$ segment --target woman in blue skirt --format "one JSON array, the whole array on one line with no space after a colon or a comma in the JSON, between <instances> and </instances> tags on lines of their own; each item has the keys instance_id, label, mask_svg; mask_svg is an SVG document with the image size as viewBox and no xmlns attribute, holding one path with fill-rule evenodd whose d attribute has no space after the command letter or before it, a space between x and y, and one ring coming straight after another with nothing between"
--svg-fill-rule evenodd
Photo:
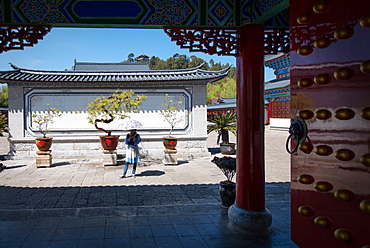
<instances>
[{"instance_id":1,"label":"woman in blue skirt","mask_svg":"<svg viewBox=\"0 0 370 248\"><path fill-rule=\"evenodd\" d=\"M136 170L137 164L140 160L140 154L139 150L138 145L141 141L140 135L136 132L136 129L132 129L126 136L125 142L126 146L126 153L125 164L124 168L123 173L120 177L121 178L125 178L127 173L129 164L132 163L133 165L132 176L135 177Z\"/></svg>"}]
</instances>

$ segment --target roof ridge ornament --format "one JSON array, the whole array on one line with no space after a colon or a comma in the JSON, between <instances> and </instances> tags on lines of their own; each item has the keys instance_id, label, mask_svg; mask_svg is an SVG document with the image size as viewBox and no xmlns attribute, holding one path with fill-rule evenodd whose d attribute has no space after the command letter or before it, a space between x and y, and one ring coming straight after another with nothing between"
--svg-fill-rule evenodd
<instances>
[{"instance_id":1,"label":"roof ridge ornament","mask_svg":"<svg viewBox=\"0 0 370 248\"><path fill-rule=\"evenodd\" d=\"M22 69L18 67L11 63L9 63L12 68L16 70L19 70Z\"/></svg>"}]
</instances>

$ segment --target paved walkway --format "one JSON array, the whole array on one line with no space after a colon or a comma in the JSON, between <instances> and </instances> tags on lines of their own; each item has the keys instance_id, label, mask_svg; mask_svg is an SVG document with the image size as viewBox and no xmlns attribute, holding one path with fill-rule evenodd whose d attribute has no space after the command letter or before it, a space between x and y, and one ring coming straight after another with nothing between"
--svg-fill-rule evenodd
<instances>
[{"instance_id":1,"label":"paved walkway","mask_svg":"<svg viewBox=\"0 0 370 248\"><path fill-rule=\"evenodd\" d=\"M0 175L0 247L168 247L282 247L296 247L290 239L290 168L289 155L284 150L287 132L266 129L266 206L273 215L272 234L267 237L259 237L243 236L233 232L227 228L228 221L226 209L220 207L218 184L224 177L220 170L210 161L214 155L220 156L215 141L215 136L211 134L207 145L214 154L207 158L199 158L192 161L181 161L178 166L164 166L160 160L145 160L140 163L136 176L123 179L118 178L123 169L123 161L119 161L119 166L102 166L92 159L79 160L72 158L53 161L54 167L36 169L35 161L21 159L2 161L7 167ZM0 136L0 159L7 151L6 138Z\"/></svg>"}]
</instances>

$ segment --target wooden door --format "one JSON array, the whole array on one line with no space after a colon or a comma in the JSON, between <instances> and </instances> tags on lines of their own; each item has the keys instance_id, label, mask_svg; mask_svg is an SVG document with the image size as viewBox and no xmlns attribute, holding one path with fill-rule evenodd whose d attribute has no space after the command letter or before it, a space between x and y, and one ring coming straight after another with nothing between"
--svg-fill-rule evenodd
<instances>
[{"instance_id":1,"label":"wooden door","mask_svg":"<svg viewBox=\"0 0 370 248\"><path fill-rule=\"evenodd\" d=\"M307 143L302 145L291 157L291 195L292 239L300 248L337 247L370 247L370 0L329 0L325 1L315 0L291 0L290 4L291 32L291 118L298 116L306 122L312 147Z\"/></svg>"}]
</instances>

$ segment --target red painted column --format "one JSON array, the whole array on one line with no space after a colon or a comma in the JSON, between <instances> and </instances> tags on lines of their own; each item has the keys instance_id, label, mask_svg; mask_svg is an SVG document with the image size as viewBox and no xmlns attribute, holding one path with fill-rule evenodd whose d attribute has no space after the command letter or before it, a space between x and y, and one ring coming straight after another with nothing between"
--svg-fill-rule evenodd
<instances>
[{"instance_id":1,"label":"red painted column","mask_svg":"<svg viewBox=\"0 0 370 248\"><path fill-rule=\"evenodd\" d=\"M265 182L264 159L264 29L263 25L257 24L250 24L240 28L239 56L237 58L237 130L238 134L237 147L237 173L236 206L242 209L252 211L261 211L265 210Z\"/></svg>"}]
</instances>

